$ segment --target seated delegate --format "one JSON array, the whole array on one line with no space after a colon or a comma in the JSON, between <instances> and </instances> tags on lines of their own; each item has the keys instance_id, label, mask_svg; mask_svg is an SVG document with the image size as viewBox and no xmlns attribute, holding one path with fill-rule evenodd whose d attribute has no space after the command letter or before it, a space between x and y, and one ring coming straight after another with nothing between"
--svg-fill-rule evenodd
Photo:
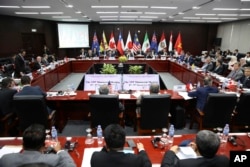
<instances>
[{"instance_id":1,"label":"seated delegate","mask_svg":"<svg viewBox=\"0 0 250 167\"><path fill-rule=\"evenodd\" d=\"M123 150L124 144L125 146L126 136L125 131L120 125L116 124L110 124L105 128L104 133L104 139L106 144L102 149L102 150L98 152L94 152L92 155L90 165L91 163L91 167L151 167L152 165L142 143L137 143L138 154L124 153Z\"/></svg>"},{"instance_id":2,"label":"seated delegate","mask_svg":"<svg viewBox=\"0 0 250 167\"><path fill-rule=\"evenodd\" d=\"M197 158L191 158L180 160L176 155L178 152L179 147L176 145L171 147L165 154L162 161L161 166L162 167L229 167L229 160L226 156L222 155L216 155L217 152L220 146L220 140L218 135L211 131L207 130L203 130L198 132L196 136L195 141L189 144L197 154Z\"/></svg>"}]
</instances>

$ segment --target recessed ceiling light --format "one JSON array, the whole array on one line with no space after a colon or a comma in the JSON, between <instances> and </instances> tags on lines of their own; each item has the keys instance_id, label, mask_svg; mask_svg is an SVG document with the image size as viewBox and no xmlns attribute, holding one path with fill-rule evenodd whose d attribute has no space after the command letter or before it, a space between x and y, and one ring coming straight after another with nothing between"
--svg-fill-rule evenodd
<instances>
[{"instance_id":1,"label":"recessed ceiling light","mask_svg":"<svg viewBox=\"0 0 250 167\"><path fill-rule=\"evenodd\" d=\"M194 15L201 16L215 16L217 14L208 14L202 13L198 13Z\"/></svg>"},{"instance_id":2,"label":"recessed ceiling light","mask_svg":"<svg viewBox=\"0 0 250 167\"><path fill-rule=\"evenodd\" d=\"M37 12L15 12L15 14L21 14L19 15L25 14L29 15L29 14L33 15L31 14L40 14Z\"/></svg>"},{"instance_id":3,"label":"recessed ceiling light","mask_svg":"<svg viewBox=\"0 0 250 167\"><path fill-rule=\"evenodd\" d=\"M163 9L177 9L179 7L175 7L163 6L151 6L150 8Z\"/></svg>"},{"instance_id":4,"label":"recessed ceiling light","mask_svg":"<svg viewBox=\"0 0 250 167\"><path fill-rule=\"evenodd\" d=\"M195 6L191 8L194 9L196 10L201 8L199 6Z\"/></svg>"},{"instance_id":5,"label":"recessed ceiling light","mask_svg":"<svg viewBox=\"0 0 250 167\"><path fill-rule=\"evenodd\" d=\"M189 20L173 20L176 22L189 22Z\"/></svg>"},{"instance_id":6,"label":"recessed ceiling light","mask_svg":"<svg viewBox=\"0 0 250 167\"><path fill-rule=\"evenodd\" d=\"M70 4L66 4L68 5L65 5L65 7L69 8L73 8L74 6Z\"/></svg>"},{"instance_id":7,"label":"recessed ceiling light","mask_svg":"<svg viewBox=\"0 0 250 167\"><path fill-rule=\"evenodd\" d=\"M152 14L159 15L157 14L161 15L164 15L168 13L165 12L145 12L145 14Z\"/></svg>"},{"instance_id":8,"label":"recessed ceiling light","mask_svg":"<svg viewBox=\"0 0 250 167\"><path fill-rule=\"evenodd\" d=\"M0 8L21 8L18 6L0 6Z\"/></svg>"},{"instance_id":9,"label":"recessed ceiling light","mask_svg":"<svg viewBox=\"0 0 250 167\"><path fill-rule=\"evenodd\" d=\"M101 12L95 12L98 14L118 14L120 12L103 12L99 11Z\"/></svg>"},{"instance_id":10,"label":"recessed ceiling light","mask_svg":"<svg viewBox=\"0 0 250 167\"><path fill-rule=\"evenodd\" d=\"M20 6L23 8L52 8L49 6Z\"/></svg>"},{"instance_id":11,"label":"recessed ceiling light","mask_svg":"<svg viewBox=\"0 0 250 167\"><path fill-rule=\"evenodd\" d=\"M213 10L221 10L221 11L225 10L234 11L239 9L237 8L213 8Z\"/></svg>"},{"instance_id":12,"label":"recessed ceiling light","mask_svg":"<svg viewBox=\"0 0 250 167\"><path fill-rule=\"evenodd\" d=\"M40 14L45 14L43 15L49 14L47 15L52 14L65 14L62 12L40 12Z\"/></svg>"},{"instance_id":13,"label":"recessed ceiling light","mask_svg":"<svg viewBox=\"0 0 250 167\"><path fill-rule=\"evenodd\" d=\"M207 20L213 19L217 19L218 20L220 18L210 17L202 17L202 19L209 19Z\"/></svg>"},{"instance_id":14,"label":"recessed ceiling light","mask_svg":"<svg viewBox=\"0 0 250 167\"><path fill-rule=\"evenodd\" d=\"M239 10L246 11L250 10L250 8L243 8Z\"/></svg>"},{"instance_id":15,"label":"recessed ceiling light","mask_svg":"<svg viewBox=\"0 0 250 167\"><path fill-rule=\"evenodd\" d=\"M118 6L91 6L91 8L118 8Z\"/></svg>"},{"instance_id":16,"label":"recessed ceiling light","mask_svg":"<svg viewBox=\"0 0 250 167\"><path fill-rule=\"evenodd\" d=\"M81 14L83 12L79 11L74 12L77 14Z\"/></svg>"},{"instance_id":17,"label":"recessed ceiling light","mask_svg":"<svg viewBox=\"0 0 250 167\"><path fill-rule=\"evenodd\" d=\"M183 17L183 19L200 19L200 17Z\"/></svg>"},{"instance_id":18,"label":"recessed ceiling light","mask_svg":"<svg viewBox=\"0 0 250 167\"><path fill-rule=\"evenodd\" d=\"M120 16L120 18L138 18L138 16Z\"/></svg>"},{"instance_id":19,"label":"recessed ceiling light","mask_svg":"<svg viewBox=\"0 0 250 167\"><path fill-rule=\"evenodd\" d=\"M142 12L119 12L122 14L142 14Z\"/></svg>"},{"instance_id":20,"label":"recessed ceiling light","mask_svg":"<svg viewBox=\"0 0 250 167\"><path fill-rule=\"evenodd\" d=\"M146 19L139 18L135 20L139 21L152 21L152 19L147 19Z\"/></svg>"},{"instance_id":21,"label":"recessed ceiling light","mask_svg":"<svg viewBox=\"0 0 250 167\"><path fill-rule=\"evenodd\" d=\"M100 18L118 18L118 16L100 16Z\"/></svg>"},{"instance_id":22,"label":"recessed ceiling light","mask_svg":"<svg viewBox=\"0 0 250 167\"><path fill-rule=\"evenodd\" d=\"M250 14L241 14L238 16L250 16Z\"/></svg>"},{"instance_id":23,"label":"recessed ceiling light","mask_svg":"<svg viewBox=\"0 0 250 167\"><path fill-rule=\"evenodd\" d=\"M140 16L140 18L144 18L148 19L146 18L151 19L149 18L155 19L159 17L155 16Z\"/></svg>"},{"instance_id":24,"label":"recessed ceiling light","mask_svg":"<svg viewBox=\"0 0 250 167\"><path fill-rule=\"evenodd\" d=\"M60 18L65 19L63 18L68 19L72 17L70 16L52 16L52 18Z\"/></svg>"},{"instance_id":25,"label":"recessed ceiling light","mask_svg":"<svg viewBox=\"0 0 250 167\"><path fill-rule=\"evenodd\" d=\"M77 19L62 19L62 21L80 21Z\"/></svg>"},{"instance_id":26,"label":"recessed ceiling light","mask_svg":"<svg viewBox=\"0 0 250 167\"><path fill-rule=\"evenodd\" d=\"M121 8L148 8L148 6L121 6Z\"/></svg>"},{"instance_id":27,"label":"recessed ceiling light","mask_svg":"<svg viewBox=\"0 0 250 167\"><path fill-rule=\"evenodd\" d=\"M222 20L237 20L239 18L219 18Z\"/></svg>"},{"instance_id":28,"label":"recessed ceiling light","mask_svg":"<svg viewBox=\"0 0 250 167\"><path fill-rule=\"evenodd\" d=\"M185 14L182 12L177 13L180 15L181 15Z\"/></svg>"},{"instance_id":29,"label":"recessed ceiling light","mask_svg":"<svg viewBox=\"0 0 250 167\"><path fill-rule=\"evenodd\" d=\"M238 14L216 14L219 16L238 16Z\"/></svg>"}]
</instances>

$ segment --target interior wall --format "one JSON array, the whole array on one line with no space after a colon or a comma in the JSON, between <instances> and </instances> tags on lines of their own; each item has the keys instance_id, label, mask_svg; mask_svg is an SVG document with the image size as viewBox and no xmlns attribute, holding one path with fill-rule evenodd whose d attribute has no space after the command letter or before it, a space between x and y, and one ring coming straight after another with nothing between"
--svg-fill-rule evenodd
<instances>
[{"instance_id":1,"label":"interior wall","mask_svg":"<svg viewBox=\"0 0 250 167\"><path fill-rule=\"evenodd\" d=\"M250 19L248 20L240 21L227 23L223 23L218 26L217 36L218 38L222 38L221 49L224 50L230 49L232 51L235 49L239 49L240 54L241 53L245 53L250 51L250 45L249 41L250 37Z\"/></svg>"},{"instance_id":2,"label":"interior wall","mask_svg":"<svg viewBox=\"0 0 250 167\"><path fill-rule=\"evenodd\" d=\"M138 33L139 40L142 46L145 32L148 32L149 39L151 43L153 33L155 32L159 43L162 33L164 30L167 43L169 43L170 33L173 32L173 44L174 46L178 33L180 32L182 36L182 43L184 51L190 51L194 55L199 55L202 50L210 50L213 46L213 41L216 37L218 24L207 24L185 23L155 23L147 25L137 24L126 25L122 24L101 24L94 22L89 23L89 35L90 47L91 45L94 32L96 31L99 42L100 44L102 33L104 30L108 42L112 31L114 32L115 41L117 42L119 33L121 31L123 38L125 44L129 30L133 39L135 31ZM38 31L36 33L40 33L45 35L46 44L50 49L54 53L60 58L66 56L70 57L74 57L78 56L79 52L79 48L67 49L58 49L57 22L45 20L41 20L18 17L6 16L0 15L0 21L2 26L0 26L0 47L1 45L0 53L0 57L7 57L13 54L18 52L23 46L21 33L31 33L31 29L35 29ZM41 53L28 53L36 55Z\"/></svg>"}]
</instances>

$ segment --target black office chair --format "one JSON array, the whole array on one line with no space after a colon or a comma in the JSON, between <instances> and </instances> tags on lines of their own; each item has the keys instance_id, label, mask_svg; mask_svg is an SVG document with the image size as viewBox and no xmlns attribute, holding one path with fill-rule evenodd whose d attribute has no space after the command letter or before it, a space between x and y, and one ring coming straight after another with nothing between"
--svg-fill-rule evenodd
<instances>
[{"instance_id":1,"label":"black office chair","mask_svg":"<svg viewBox=\"0 0 250 167\"><path fill-rule=\"evenodd\" d=\"M143 134L162 133L162 128L167 128L169 123L169 116L170 108L171 96L167 94L157 94L155 95L142 95L141 98L140 112L138 113L137 114L137 130L139 135Z\"/></svg>"},{"instance_id":2,"label":"black office chair","mask_svg":"<svg viewBox=\"0 0 250 167\"><path fill-rule=\"evenodd\" d=\"M209 129L213 130L214 128L223 127L226 125L224 124L230 124L231 122L231 117L236 105L237 99L237 98L236 94L213 93L210 93L207 98L207 101L204 108L204 111L195 113L197 114L192 115L190 126L190 129L192 129L193 123L196 122L199 124L199 130L205 129Z\"/></svg>"},{"instance_id":3,"label":"black office chair","mask_svg":"<svg viewBox=\"0 0 250 167\"><path fill-rule=\"evenodd\" d=\"M95 128L99 125L101 125L102 129L103 129L110 124L119 124L122 126L124 126L123 116L123 112L120 111L119 104L119 100L118 95L91 95L89 96L90 110L91 127L95 132Z\"/></svg>"},{"instance_id":4,"label":"black office chair","mask_svg":"<svg viewBox=\"0 0 250 167\"><path fill-rule=\"evenodd\" d=\"M44 125L45 127L50 129L55 123L55 109L50 115L48 112L46 103L45 98L41 95L15 95L13 98L13 102L15 109L16 112L19 119L19 127L21 132L22 132L28 127L32 124L36 123L39 124Z\"/></svg>"},{"instance_id":5,"label":"black office chair","mask_svg":"<svg viewBox=\"0 0 250 167\"><path fill-rule=\"evenodd\" d=\"M232 125L233 129L238 130L245 129L249 129L250 127L250 119L249 112L250 96L250 92L242 92L234 114L233 113L233 118Z\"/></svg>"}]
</instances>

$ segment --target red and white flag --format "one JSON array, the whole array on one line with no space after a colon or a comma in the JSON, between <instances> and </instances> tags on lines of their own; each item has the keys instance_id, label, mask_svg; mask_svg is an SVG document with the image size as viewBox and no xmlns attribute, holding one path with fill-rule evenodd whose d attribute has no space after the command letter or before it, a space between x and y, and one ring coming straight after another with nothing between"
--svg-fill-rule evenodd
<instances>
[{"instance_id":1,"label":"red and white flag","mask_svg":"<svg viewBox=\"0 0 250 167\"><path fill-rule=\"evenodd\" d=\"M130 51L133 47L132 39L131 36L130 31L129 31L126 43L124 50L129 49Z\"/></svg>"},{"instance_id":2,"label":"red and white flag","mask_svg":"<svg viewBox=\"0 0 250 167\"><path fill-rule=\"evenodd\" d=\"M109 43L109 50L117 49L116 48L116 46L114 36L112 31L111 33Z\"/></svg>"},{"instance_id":3,"label":"red and white flag","mask_svg":"<svg viewBox=\"0 0 250 167\"><path fill-rule=\"evenodd\" d=\"M162 32L161 38L159 43L158 46L158 52L163 50L163 49L167 47L165 36L164 32Z\"/></svg>"},{"instance_id":4,"label":"red and white flag","mask_svg":"<svg viewBox=\"0 0 250 167\"><path fill-rule=\"evenodd\" d=\"M171 33L169 43L168 52L169 50L169 52L173 50L173 46L172 37L172 31Z\"/></svg>"},{"instance_id":5,"label":"red and white flag","mask_svg":"<svg viewBox=\"0 0 250 167\"><path fill-rule=\"evenodd\" d=\"M117 45L117 50L119 51L120 55L123 55L124 53L124 44L123 39L120 31L119 36L119 37Z\"/></svg>"}]
</instances>

